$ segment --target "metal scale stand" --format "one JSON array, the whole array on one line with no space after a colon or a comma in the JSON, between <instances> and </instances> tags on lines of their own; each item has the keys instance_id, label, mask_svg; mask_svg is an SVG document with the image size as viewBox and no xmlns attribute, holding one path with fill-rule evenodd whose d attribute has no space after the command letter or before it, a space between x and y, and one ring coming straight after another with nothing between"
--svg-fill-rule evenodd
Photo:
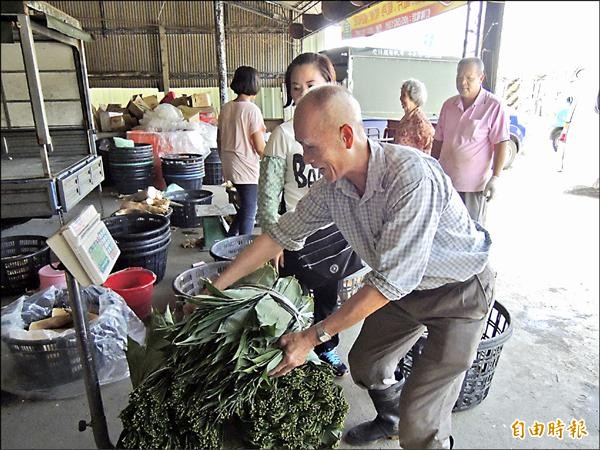
<instances>
[{"instance_id":1,"label":"metal scale stand","mask_svg":"<svg viewBox=\"0 0 600 450\"><path fill-rule=\"evenodd\" d=\"M85 431L88 426L92 427L94 438L97 448L102 449L112 449L115 447L110 440L101 394L99 381L92 355L89 331L89 323L87 315L87 309L81 302L80 282L65 268L69 302L72 309L75 334L83 371L83 376L91 419L89 423L82 419L77 426L80 432ZM62 211L59 211L59 219L61 227L65 225Z\"/></svg>"},{"instance_id":2,"label":"metal scale stand","mask_svg":"<svg viewBox=\"0 0 600 450\"><path fill-rule=\"evenodd\" d=\"M99 449L113 449L114 447L110 440L101 394L99 381L92 355L89 334L89 325L86 308L81 304L80 285L67 269L65 270L70 304L72 308L77 343L83 370L83 375L91 418L90 423L83 420L79 421L78 428L80 432L85 431L88 426L92 427L94 438L96 445Z\"/></svg>"}]
</instances>

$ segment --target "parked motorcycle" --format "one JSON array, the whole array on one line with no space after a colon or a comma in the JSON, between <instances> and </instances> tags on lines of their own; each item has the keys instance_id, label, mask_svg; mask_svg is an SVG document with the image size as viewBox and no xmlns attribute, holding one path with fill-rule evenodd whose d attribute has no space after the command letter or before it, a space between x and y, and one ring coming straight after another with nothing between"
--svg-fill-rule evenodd
<instances>
[{"instance_id":1,"label":"parked motorcycle","mask_svg":"<svg viewBox=\"0 0 600 450\"><path fill-rule=\"evenodd\" d=\"M559 147L559 140L566 123L567 123L571 116L574 105L574 97L567 97L565 106L559 110L555 117L553 127L550 133L550 138L554 151L557 152Z\"/></svg>"}]
</instances>

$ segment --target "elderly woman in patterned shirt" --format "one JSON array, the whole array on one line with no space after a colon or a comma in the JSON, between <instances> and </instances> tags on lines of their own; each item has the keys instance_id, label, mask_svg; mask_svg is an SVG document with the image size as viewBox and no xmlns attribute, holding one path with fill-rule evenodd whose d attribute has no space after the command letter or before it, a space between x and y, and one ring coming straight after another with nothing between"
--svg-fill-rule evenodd
<instances>
[{"instance_id":1,"label":"elderly woman in patterned shirt","mask_svg":"<svg viewBox=\"0 0 600 450\"><path fill-rule=\"evenodd\" d=\"M430 155L435 130L421 108L425 103L427 99L427 91L425 86L421 81L414 79L408 79L402 85L401 90L400 101L404 110L405 114L394 129L394 143L413 147L422 151Z\"/></svg>"}]
</instances>

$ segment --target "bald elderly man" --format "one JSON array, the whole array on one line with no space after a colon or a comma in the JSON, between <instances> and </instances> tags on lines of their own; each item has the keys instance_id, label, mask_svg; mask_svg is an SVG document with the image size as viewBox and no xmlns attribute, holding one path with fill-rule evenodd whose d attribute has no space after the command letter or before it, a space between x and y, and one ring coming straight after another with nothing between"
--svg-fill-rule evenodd
<instances>
[{"instance_id":1,"label":"bald elderly man","mask_svg":"<svg viewBox=\"0 0 600 450\"><path fill-rule=\"evenodd\" d=\"M328 85L310 90L296 106L294 126L296 140L303 146L305 161L320 170L323 176L299 202L295 211L284 214L279 222L242 252L214 283L221 290L271 259L283 249L300 250L304 237L334 221L354 249L373 270L365 277L364 286L331 315L301 332L283 335L279 342L285 358L269 375L282 376L304 363L309 352L320 343L363 320L363 325L349 355L350 369L354 382L368 391L377 413L375 420L353 427L344 438L349 444L360 445L384 438L398 437L402 448L452 448L451 411L458 396L464 374L474 359L493 296L495 274L488 268L488 254L491 242L488 233L471 219L458 194L436 160L410 147L380 143L367 139L362 123L359 104L344 87ZM405 384L395 381L394 372L399 360L406 354L426 329L428 334L424 349Z\"/></svg>"}]
</instances>

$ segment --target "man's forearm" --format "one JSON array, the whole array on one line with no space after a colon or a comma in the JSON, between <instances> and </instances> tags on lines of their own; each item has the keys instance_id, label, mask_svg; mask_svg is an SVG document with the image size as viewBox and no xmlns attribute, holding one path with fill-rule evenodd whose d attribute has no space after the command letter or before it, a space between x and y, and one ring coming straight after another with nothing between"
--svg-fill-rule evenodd
<instances>
[{"instance_id":1,"label":"man's forearm","mask_svg":"<svg viewBox=\"0 0 600 450\"><path fill-rule=\"evenodd\" d=\"M365 286L343 304L341 308L320 322L325 332L334 335L348 328L362 320L380 308L386 305L389 301L374 288L370 286ZM313 348L321 343L318 338L317 323L301 332L286 334L279 339L279 345L284 351L284 356L279 365L269 372L270 376L278 377L284 375L305 362L309 353Z\"/></svg>"},{"instance_id":2,"label":"man's forearm","mask_svg":"<svg viewBox=\"0 0 600 450\"><path fill-rule=\"evenodd\" d=\"M439 141L434 139L432 145L431 156L435 158L435 159L439 159L441 152L443 141Z\"/></svg>"},{"instance_id":3,"label":"man's forearm","mask_svg":"<svg viewBox=\"0 0 600 450\"><path fill-rule=\"evenodd\" d=\"M374 312L387 304L389 300L381 294L378 290L371 286L364 286L341 306L336 312L332 314L322 321L323 328L332 336L356 324Z\"/></svg>"},{"instance_id":4,"label":"man's forearm","mask_svg":"<svg viewBox=\"0 0 600 450\"><path fill-rule=\"evenodd\" d=\"M241 278L251 273L277 255L283 248L267 234L261 234L243 251L242 251L219 277L213 284L219 289L225 289Z\"/></svg>"},{"instance_id":5,"label":"man's forearm","mask_svg":"<svg viewBox=\"0 0 600 450\"><path fill-rule=\"evenodd\" d=\"M492 167L492 175L496 176L500 176L501 173L504 167L505 162L508 154L507 146L508 141L504 141L494 145L494 153Z\"/></svg>"}]
</instances>

